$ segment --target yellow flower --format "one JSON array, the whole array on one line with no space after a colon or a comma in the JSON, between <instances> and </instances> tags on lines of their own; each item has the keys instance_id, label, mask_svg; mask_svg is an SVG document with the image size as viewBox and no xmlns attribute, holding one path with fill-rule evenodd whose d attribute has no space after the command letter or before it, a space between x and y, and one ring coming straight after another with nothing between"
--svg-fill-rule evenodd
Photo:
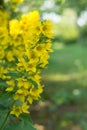
<instances>
[{"instance_id":1,"label":"yellow flower","mask_svg":"<svg viewBox=\"0 0 87 130\"><path fill-rule=\"evenodd\" d=\"M25 97L25 93L22 89L18 89L14 96L14 100L18 100L18 99L23 102L24 102Z\"/></svg>"},{"instance_id":2,"label":"yellow flower","mask_svg":"<svg viewBox=\"0 0 87 130\"><path fill-rule=\"evenodd\" d=\"M33 51L27 51L26 54L31 61L37 61L38 63L38 55L35 50L31 50Z\"/></svg>"},{"instance_id":3,"label":"yellow flower","mask_svg":"<svg viewBox=\"0 0 87 130\"><path fill-rule=\"evenodd\" d=\"M10 34L14 37L16 37L19 33L20 35L20 25L18 20L16 19L14 19L9 22L10 30Z\"/></svg>"},{"instance_id":4,"label":"yellow flower","mask_svg":"<svg viewBox=\"0 0 87 130\"><path fill-rule=\"evenodd\" d=\"M25 71L26 70L28 72L36 72L36 69L37 61L33 60L35 59L32 60L32 59L28 62L27 62L22 58L18 61L20 62L16 65L19 67L20 70L20 67L23 67Z\"/></svg>"},{"instance_id":5,"label":"yellow flower","mask_svg":"<svg viewBox=\"0 0 87 130\"><path fill-rule=\"evenodd\" d=\"M28 96L28 101L31 105L33 101L34 100L38 100L40 98L40 94L41 94L43 90L43 86L39 85L38 88L39 89L35 89L33 85L32 88L31 88L29 93Z\"/></svg>"},{"instance_id":6,"label":"yellow flower","mask_svg":"<svg viewBox=\"0 0 87 130\"><path fill-rule=\"evenodd\" d=\"M53 31L52 33L53 25L49 20L47 20L43 23L42 28L42 32L46 37L51 38L53 37Z\"/></svg>"},{"instance_id":7,"label":"yellow flower","mask_svg":"<svg viewBox=\"0 0 87 130\"><path fill-rule=\"evenodd\" d=\"M35 48L36 53L39 57L44 53L46 52L45 44L38 44Z\"/></svg>"},{"instance_id":8,"label":"yellow flower","mask_svg":"<svg viewBox=\"0 0 87 130\"><path fill-rule=\"evenodd\" d=\"M13 91L15 84L16 83L12 80L5 82L10 86L5 90L9 92L12 91Z\"/></svg>"},{"instance_id":9,"label":"yellow flower","mask_svg":"<svg viewBox=\"0 0 87 130\"><path fill-rule=\"evenodd\" d=\"M37 11L33 11L27 14L22 15L22 21L23 23L30 22L29 24L32 25L33 24L37 24L34 22L38 22L40 18L39 12L36 10Z\"/></svg>"},{"instance_id":10,"label":"yellow flower","mask_svg":"<svg viewBox=\"0 0 87 130\"><path fill-rule=\"evenodd\" d=\"M50 56L48 56L50 55L46 52L42 54L40 58L40 63L41 63L40 67L44 68L48 63L48 60Z\"/></svg>"},{"instance_id":11,"label":"yellow flower","mask_svg":"<svg viewBox=\"0 0 87 130\"><path fill-rule=\"evenodd\" d=\"M18 87L22 89L23 89L23 88L27 90L28 89L29 89L31 85L26 79L20 78L18 80Z\"/></svg>"},{"instance_id":12,"label":"yellow flower","mask_svg":"<svg viewBox=\"0 0 87 130\"><path fill-rule=\"evenodd\" d=\"M6 56L6 57L9 62L14 61L14 53L11 51L9 51Z\"/></svg>"},{"instance_id":13,"label":"yellow flower","mask_svg":"<svg viewBox=\"0 0 87 130\"><path fill-rule=\"evenodd\" d=\"M29 113L29 105L25 102L24 104L23 102L22 108L22 112L25 113Z\"/></svg>"},{"instance_id":14,"label":"yellow flower","mask_svg":"<svg viewBox=\"0 0 87 130\"><path fill-rule=\"evenodd\" d=\"M6 78L5 74L7 73L7 69L3 67L0 66L0 77L1 79L5 79Z\"/></svg>"},{"instance_id":15,"label":"yellow flower","mask_svg":"<svg viewBox=\"0 0 87 130\"><path fill-rule=\"evenodd\" d=\"M36 72L36 68L37 62L33 60L34 61L30 61L28 64L27 68L25 69L29 72L31 72L35 73Z\"/></svg>"},{"instance_id":16,"label":"yellow flower","mask_svg":"<svg viewBox=\"0 0 87 130\"><path fill-rule=\"evenodd\" d=\"M31 105L33 101L33 96L29 95L27 100Z\"/></svg>"},{"instance_id":17,"label":"yellow flower","mask_svg":"<svg viewBox=\"0 0 87 130\"><path fill-rule=\"evenodd\" d=\"M37 74L30 78L33 80L37 82L38 84L40 82L41 78L40 73L38 74L37 72Z\"/></svg>"},{"instance_id":18,"label":"yellow flower","mask_svg":"<svg viewBox=\"0 0 87 130\"><path fill-rule=\"evenodd\" d=\"M36 23L34 27L34 31L36 35L40 35L41 31L42 31L42 27L41 22L37 22L39 23Z\"/></svg>"},{"instance_id":19,"label":"yellow flower","mask_svg":"<svg viewBox=\"0 0 87 130\"><path fill-rule=\"evenodd\" d=\"M22 110L20 106L15 106L14 104L12 111L9 113L15 115L16 117L20 117L19 116L22 112Z\"/></svg>"},{"instance_id":20,"label":"yellow flower","mask_svg":"<svg viewBox=\"0 0 87 130\"><path fill-rule=\"evenodd\" d=\"M45 46L46 50L49 52L53 52L52 47L52 45L51 40L47 40Z\"/></svg>"}]
</instances>

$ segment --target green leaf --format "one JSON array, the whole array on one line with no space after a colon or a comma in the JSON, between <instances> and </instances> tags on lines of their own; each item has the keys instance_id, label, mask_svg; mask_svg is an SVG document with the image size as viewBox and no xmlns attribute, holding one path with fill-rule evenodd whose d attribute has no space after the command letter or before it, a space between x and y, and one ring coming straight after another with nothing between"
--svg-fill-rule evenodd
<instances>
[{"instance_id":1,"label":"green leaf","mask_svg":"<svg viewBox=\"0 0 87 130\"><path fill-rule=\"evenodd\" d=\"M32 84L33 84L36 89L38 88L38 84L36 83L37 82L31 79L28 79L28 81Z\"/></svg>"},{"instance_id":2,"label":"green leaf","mask_svg":"<svg viewBox=\"0 0 87 130\"><path fill-rule=\"evenodd\" d=\"M22 106L22 102L20 100L16 100L15 103L16 106Z\"/></svg>"},{"instance_id":3,"label":"green leaf","mask_svg":"<svg viewBox=\"0 0 87 130\"><path fill-rule=\"evenodd\" d=\"M0 109L8 109L13 102L13 99L11 93L3 93L1 94L0 95Z\"/></svg>"},{"instance_id":4,"label":"green leaf","mask_svg":"<svg viewBox=\"0 0 87 130\"><path fill-rule=\"evenodd\" d=\"M22 114L20 118L23 120L27 120L28 121L32 124L33 124L32 120L30 116L31 115Z\"/></svg>"},{"instance_id":5,"label":"green leaf","mask_svg":"<svg viewBox=\"0 0 87 130\"><path fill-rule=\"evenodd\" d=\"M11 70L13 71L9 71L6 75L7 76L11 76L13 79L22 77L23 75L19 72L15 70Z\"/></svg>"},{"instance_id":6,"label":"green leaf","mask_svg":"<svg viewBox=\"0 0 87 130\"><path fill-rule=\"evenodd\" d=\"M5 90L8 86L9 85L5 83L7 82L1 79L0 80L0 96L1 98L1 94L4 93Z\"/></svg>"},{"instance_id":7,"label":"green leaf","mask_svg":"<svg viewBox=\"0 0 87 130\"><path fill-rule=\"evenodd\" d=\"M9 98L10 100L11 94L9 93L4 93L0 94L0 104L8 100Z\"/></svg>"},{"instance_id":8,"label":"green leaf","mask_svg":"<svg viewBox=\"0 0 87 130\"><path fill-rule=\"evenodd\" d=\"M3 87L8 87L8 84L6 84L6 81L2 80L0 80L0 88Z\"/></svg>"},{"instance_id":9,"label":"green leaf","mask_svg":"<svg viewBox=\"0 0 87 130\"><path fill-rule=\"evenodd\" d=\"M0 129L2 125L2 124L4 121L7 115L8 111L3 110L1 111L0 109Z\"/></svg>"},{"instance_id":10,"label":"green leaf","mask_svg":"<svg viewBox=\"0 0 87 130\"><path fill-rule=\"evenodd\" d=\"M1 112L7 109L7 107L2 104L0 104L0 112Z\"/></svg>"},{"instance_id":11,"label":"green leaf","mask_svg":"<svg viewBox=\"0 0 87 130\"><path fill-rule=\"evenodd\" d=\"M36 128L34 128L34 127L31 121L30 122L30 117L24 117L24 120L22 117L22 120L18 122L16 122L12 124L9 125L2 130L36 130Z\"/></svg>"}]
</instances>

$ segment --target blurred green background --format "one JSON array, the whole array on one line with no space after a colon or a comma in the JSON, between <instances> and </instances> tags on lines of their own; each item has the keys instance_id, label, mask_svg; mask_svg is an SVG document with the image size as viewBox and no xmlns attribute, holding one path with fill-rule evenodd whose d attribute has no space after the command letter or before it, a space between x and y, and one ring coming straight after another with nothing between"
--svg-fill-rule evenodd
<instances>
[{"instance_id":1,"label":"blurred green background","mask_svg":"<svg viewBox=\"0 0 87 130\"><path fill-rule=\"evenodd\" d=\"M49 61L49 64L42 74L42 83L45 84L44 92L43 92L41 101L37 104L36 102L31 108L31 117L33 118L35 126L40 130L87 130L87 0L34 0L26 0L24 4L20 7L21 11L25 13L29 11L31 11L35 9L39 10L42 18L45 19L51 19L54 25L54 34L53 43L52 47L54 51L51 55L51 57Z\"/></svg>"}]
</instances>

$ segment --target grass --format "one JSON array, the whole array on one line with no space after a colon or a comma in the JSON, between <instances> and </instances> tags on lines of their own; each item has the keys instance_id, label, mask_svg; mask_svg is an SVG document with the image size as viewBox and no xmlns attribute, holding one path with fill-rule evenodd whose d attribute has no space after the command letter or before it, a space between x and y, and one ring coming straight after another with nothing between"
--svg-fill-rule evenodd
<instances>
[{"instance_id":1,"label":"grass","mask_svg":"<svg viewBox=\"0 0 87 130\"><path fill-rule=\"evenodd\" d=\"M49 62L48 69L47 67L43 73L44 85L45 83L47 87L45 88L47 93L49 93L51 100L52 98L54 99L55 95L54 97L50 95L57 93L56 94L56 95L59 94L58 91L63 91L61 90L67 91L67 93L68 95L71 90L71 93L76 90L77 91L83 91L85 92L84 95L87 100L86 94L87 88L87 61L86 57L87 53L87 48L83 46L80 44L74 44L70 45L63 47L65 48L54 50L54 53L51 54L51 58ZM73 93L73 97L75 96ZM82 96L81 97L82 99ZM75 98L74 99L75 101Z\"/></svg>"},{"instance_id":2,"label":"grass","mask_svg":"<svg viewBox=\"0 0 87 130\"><path fill-rule=\"evenodd\" d=\"M62 128L61 128L60 124L62 124L59 122L63 122L63 119L66 123L68 119L68 121L71 122L73 128L74 123L82 127L82 130L85 130L85 127L87 130L87 125L85 125L86 120L87 116L83 116L86 115L87 115L87 76L87 57L86 59L87 53L87 48L81 44L71 44L73 45L64 46L63 48L59 49L58 48L53 46L55 48L54 53L51 54L51 58L49 61L48 69L47 67L43 72L43 77L44 81L43 81L46 87L45 88L45 93L44 97L49 100L53 103L51 107L50 108L55 114L55 120L50 116L52 119L54 123L54 129L57 130L70 130L70 129L71 125L69 123L66 127ZM70 113L70 117L65 116ZM70 126L68 129L69 124ZM78 114L77 115L77 116L74 115ZM62 114L63 112L63 116ZM77 119L78 117L78 121ZM56 121L57 119L57 123Z\"/></svg>"},{"instance_id":3,"label":"grass","mask_svg":"<svg viewBox=\"0 0 87 130\"><path fill-rule=\"evenodd\" d=\"M51 59L49 60L49 64L47 69L44 69L46 70L42 73L49 75L52 74L56 75L54 74L61 74L59 73L63 74L67 74L75 72L78 72L80 68L81 69L87 69L87 58L86 60L87 52L87 48L81 45L77 44L72 44L74 45L70 45L66 46L62 49L58 50L58 49L53 51L55 52L51 54Z\"/></svg>"}]
</instances>

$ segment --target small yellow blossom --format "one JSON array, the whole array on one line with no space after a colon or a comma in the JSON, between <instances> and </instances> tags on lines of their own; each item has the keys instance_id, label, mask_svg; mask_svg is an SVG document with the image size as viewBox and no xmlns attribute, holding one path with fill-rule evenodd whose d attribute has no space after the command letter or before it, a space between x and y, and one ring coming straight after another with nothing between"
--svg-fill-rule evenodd
<instances>
[{"instance_id":1,"label":"small yellow blossom","mask_svg":"<svg viewBox=\"0 0 87 130\"><path fill-rule=\"evenodd\" d=\"M22 15L22 22L24 23L29 22L29 23L32 27L33 24L37 24L34 22L38 22L40 18L39 12L37 11L33 11L27 14Z\"/></svg>"},{"instance_id":2,"label":"small yellow blossom","mask_svg":"<svg viewBox=\"0 0 87 130\"><path fill-rule=\"evenodd\" d=\"M18 100L18 99L23 102L24 102L25 97L25 93L22 89L18 89L15 95L14 96L14 100Z\"/></svg>"},{"instance_id":3,"label":"small yellow blossom","mask_svg":"<svg viewBox=\"0 0 87 130\"><path fill-rule=\"evenodd\" d=\"M46 37L51 38L53 37L53 31L52 33L53 24L48 20L46 20L43 24L42 28L42 32Z\"/></svg>"},{"instance_id":4,"label":"small yellow blossom","mask_svg":"<svg viewBox=\"0 0 87 130\"><path fill-rule=\"evenodd\" d=\"M1 79L5 79L6 78L5 74L7 73L7 69L3 67L0 66L0 77Z\"/></svg>"},{"instance_id":5,"label":"small yellow blossom","mask_svg":"<svg viewBox=\"0 0 87 130\"><path fill-rule=\"evenodd\" d=\"M14 61L14 53L11 51L9 51L6 56L6 57L9 62Z\"/></svg>"},{"instance_id":6,"label":"small yellow blossom","mask_svg":"<svg viewBox=\"0 0 87 130\"><path fill-rule=\"evenodd\" d=\"M9 24L10 24L10 34L13 36L18 36L16 35L20 34L20 25L18 20L16 19L12 19L14 20L11 20Z\"/></svg>"},{"instance_id":7,"label":"small yellow blossom","mask_svg":"<svg viewBox=\"0 0 87 130\"><path fill-rule=\"evenodd\" d=\"M25 102L24 104L23 102L22 109L23 113L29 113L29 105Z\"/></svg>"},{"instance_id":8,"label":"small yellow blossom","mask_svg":"<svg viewBox=\"0 0 87 130\"><path fill-rule=\"evenodd\" d=\"M15 82L12 80L11 80L6 82L9 86L6 90L6 91L10 92L11 90L12 92L15 86Z\"/></svg>"},{"instance_id":9,"label":"small yellow blossom","mask_svg":"<svg viewBox=\"0 0 87 130\"><path fill-rule=\"evenodd\" d=\"M16 117L20 117L19 116L22 112L22 110L20 106L18 106L18 107L14 105L12 111L9 113L15 115Z\"/></svg>"}]
</instances>

